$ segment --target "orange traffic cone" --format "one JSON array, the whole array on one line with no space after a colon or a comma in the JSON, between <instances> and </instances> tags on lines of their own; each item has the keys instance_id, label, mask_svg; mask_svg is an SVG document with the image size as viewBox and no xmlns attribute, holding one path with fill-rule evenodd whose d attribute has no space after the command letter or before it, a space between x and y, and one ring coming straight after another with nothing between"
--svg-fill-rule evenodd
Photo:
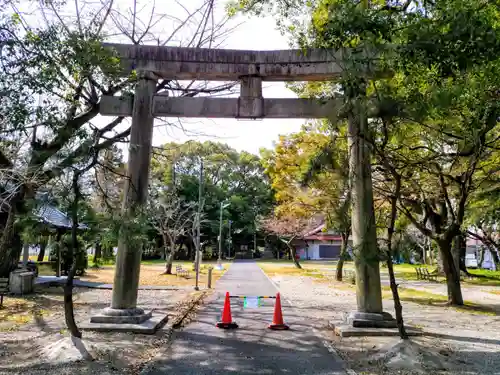
<instances>
[{"instance_id":1,"label":"orange traffic cone","mask_svg":"<svg viewBox=\"0 0 500 375\"><path fill-rule=\"evenodd\" d=\"M279 291L276 295L276 300L274 312L273 319L272 323L267 327L274 330L288 330L289 326L284 323L283 319L281 305L280 294Z\"/></svg>"},{"instance_id":2,"label":"orange traffic cone","mask_svg":"<svg viewBox=\"0 0 500 375\"><path fill-rule=\"evenodd\" d=\"M221 321L217 322L216 327L221 328L227 329L231 329L238 328L238 325L234 322L232 320L230 303L230 299L229 292L226 292L225 300L222 314L222 318Z\"/></svg>"}]
</instances>

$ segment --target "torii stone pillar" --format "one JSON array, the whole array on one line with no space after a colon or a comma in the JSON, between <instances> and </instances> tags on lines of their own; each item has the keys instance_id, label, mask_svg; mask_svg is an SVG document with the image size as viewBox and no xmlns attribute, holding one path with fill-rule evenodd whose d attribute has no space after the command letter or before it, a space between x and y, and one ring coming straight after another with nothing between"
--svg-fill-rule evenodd
<instances>
[{"instance_id":1,"label":"torii stone pillar","mask_svg":"<svg viewBox=\"0 0 500 375\"><path fill-rule=\"evenodd\" d=\"M396 328L397 324L390 314L383 312L380 274L378 246L377 241L373 196L371 165L371 151L366 138L368 131L368 116L360 103L356 103L348 116L349 169L352 201L352 230L354 259L356 272L356 285L357 311L351 313L348 317L349 324L355 327ZM347 93L348 96L353 93ZM356 92L354 96L358 96Z\"/></svg>"},{"instance_id":2,"label":"torii stone pillar","mask_svg":"<svg viewBox=\"0 0 500 375\"><path fill-rule=\"evenodd\" d=\"M129 165L130 185L127 189L124 209L132 213L134 205L145 202L149 167L153 116L175 117L242 118L335 118L344 104L343 98L320 101L312 99L267 99L262 97L262 81L325 81L337 78L343 73L340 62L347 51L311 50L255 51L106 44L118 54L125 75L134 69L151 72L164 79L227 81L241 81L240 98L180 97L169 97L154 93L155 79L141 76L134 99L126 97L102 97L100 111L102 115L133 117ZM366 114L360 106L354 106L349 115L350 168L353 199L353 239L356 255L357 311L350 316L349 322L354 326L379 327L396 326L390 314L383 312L374 217L370 157L370 151L364 139L368 125ZM141 249L130 248L121 236L111 307L104 312L107 317L117 315L123 317L128 311L139 320L146 315L136 305Z\"/></svg>"},{"instance_id":3,"label":"torii stone pillar","mask_svg":"<svg viewBox=\"0 0 500 375\"><path fill-rule=\"evenodd\" d=\"M133 105L128 164L127 169L127 177L122 208L122 212L125 221L131 219L146 202L148 194L148 185L151 155L153 127L154 119L151 109L157 81L153 73L141 70L138 75ZM137 307L137 301L142 249L140 245L131 240L125 224L120 230L113 287L111 306L103 310L102 314L92 317L90 322L95 323L139 324L151 318L152 312L146 313L141 309Z\"/></svg>"}]
</instances>

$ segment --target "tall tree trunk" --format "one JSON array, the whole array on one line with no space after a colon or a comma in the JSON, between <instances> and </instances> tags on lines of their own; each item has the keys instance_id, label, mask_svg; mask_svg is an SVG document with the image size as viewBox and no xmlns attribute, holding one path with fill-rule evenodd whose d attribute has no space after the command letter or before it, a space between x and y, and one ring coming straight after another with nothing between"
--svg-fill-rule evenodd
<instances>
[{"instance_id":1,"label":"tall tree trunk","mask_svg":"<svg viewBox=\"0 0 500 375\"><path fill-rule=\"evenodd\" d=\"M409 339L408 335L405 329L402 311L402 307L399 295L398 288L395 277L392 259L389 252L387 259L387 264L390 282L390 286L393 297L396 320L401 340L402 339Z\"/></svg>"},{"instance_id":2,"label":"tall tree trunk","mask_svg":"<svg viewBox=\"0 0 500 375\"><path fill-rule=\"evenodd\" d=\"M433 254L434 250L432 244L432 240L428 238L427 237L428 242L428 246L425 247L428 249L429 255L429 264L431 267L434 263L434 258Z\"/></svg>"},{"instance_id":3,"label":"tall tree trunk","mask_svg":"<svg viewBox=\"0 0 500 375\"><path fill-rule=\"evenodd\" d=\"M302 268L296 255L296 251L295 247L291 245L291 241L284 241L287 246L289 250L289 256L291 257L294 264L296 268L302 269Z\"/></svg>"},{"instance_id":4,"label":"tall tree trunk","mask_svg":"<svg viewBox=\"0 0 500 375\"><path fill-rule=\"evenodd\" d=\"M168 255L167 259L166 266L165 274L172 274L172 267L175 254L175 245L171 245L171 249L169 254Z\"/></svg>"},{"instance_id":5,"label":"tall tree trunk","mask_svg":"<svg viewBox=\"0 0 500 375\"><path fill-rule=\"evenodd\" d=\"M76 258L73 254L73 263L69 272L67 280L64 289L64 306L65 318L66 324L72 336L79 338L83 337L82 336L78 328L74 316L73 293L73 283L74 277L76 273L77 267L77 263Z\"/></svg>"},{"instance_id":6,"label":"tall tree trunk","mask_svg":"<svg viewBox=\"0 0 500 375\"><path fill-rule=\"evenodd\" d=\"M24 201L26 194L26 188L22 185L16 195L9 201L10 207L8 211L7 217L0 241L0 277L8 277L11 271L16 268L22 251L22 244L20 236L15 224L18 213L23 212L24 206Z\"/></svg>"},{"instance_id":7,"label":"tall tree trunk","mask_svg":"<svg viewBox=\"0 0 500 375\"><path fill-rule=\"evenodd\" d=\"M437 273L441 275L446 275L444 268L444 266L443 257L440 249L438 244L437 259Z\"/></svg>"},{"instance_id":8,"label":"tall tree trunk","mask_svg":"<svg viewBox=\"0 0 500 375\"><path fill-rule=\"evenodd\" d=\"M350 233L346 232L341 234L341 247L340 256L337 264L336 271L336 280L338 281L342 281L343 271L343 264L347 257L347 250L349 234Z\"/></svg>"},{"instance_id":9,"label":"tall tree trunk","mask_svg":"<svg viewBox=\"0 0 500 375\"><path fill-rule=\"evenodd\" d=\"M76 324L74 316L73 293L73 280L76 273L77 265L77 253L79 250L77 234L78 222L78 202L80 193L78 183L79 177L79 173L75 171L73 178L73 186L74 198L72 210L72 224L71 239L72 237L71 245L68 250L69 251L68 258L72 260L72 264L70 268L64 290L64 307L66 324L72 336L79 338L81 339L82 335Z\"/></svg>"},{"instance_id":10,"label":"tall tree trunk","mask_svg":"<svg viewBox=\"0 0 500 375\"><path fill-rule=\"evenodd\" d=\"M402 307L399 295L398 288L395 277L392 258L393 252L392 248L393 244L394 229L397 216L397 202L400 197L401 183L401 178L394 169L393 171L395 182L395 189L394 194L391 198L391 212L389 224L387 230L387 264L390 282L391 291L393 296L395 312L398 329L401 339L405 340L409 338L405 329L402 311Z\"/></svg>"},{"instance_id":11,"label":"tall tree trunk","mask_svg":"<svg viewBox=\"0 0 500 375\"><path fill-rule=\"evenodd\" d=\"M459 262L460 270L462 270L468 274L468 273L465 262L466 256L466 252L467 248L466 243L466 237L462 234L460 237L460 248L459 257L460 255Z\"/></svg>"},{"instance_id":12,"label":"tall tree trunk","mask_svg":"<svg viewBox=\"0 0 500 375\"><path fill-rule=\"evenodd\" d=\"M439 251L440 256L442 260L444 273L445 273L447 285L448 300L449 304L454 305L460 306L464 304L461 290L459 270L455 267L455 261L452 254L452 244L450 240L443 239L443 240L438 241Z\"/></svg>"},{"instance_id":13,"label":"tall tree trunk","mask_svg":"<svg viewBox=\"0 0 500 375\"><path fill-rule=\"evenodd\" d=\"M496 247L492 245L489 245L488 247L491 254L497 270L500 268L500 259Z\"/></svg>"},{"instance_id":14,"label":"tall tree trunk","mask_svg":"<svg viewBox=\"0 0 500 375\"><path fill-rule=\"evenodd\" d=\"M175 255L177 255L178 258L179 256L179 252L180 254L183 247L183 243L181 243L183 242L179 243L177 249L175 253ZM173 260L175 260L175 256L174 256Z\"/></svg>"},{"instance_id":15,"label":"tall tree trunk","mask_svg":"<svg viewBox=\"0 0 500 375\"><path fill-rule=\"evenodd\" d=\"M13 260L14 259L18 261L21 253L22 247L20 245L18 251L12 246L15 241L15 235L16 235L14 226L15 221L16 211L13 204L9 209L7 221L3 230L2 236L0 240L0 277L7 278L12 270L15 268ZM16 251L17 253L17 258L16 255Z\"/></svg>"},{"instance_id":16,"label":"tall tree trunk","mask_svg":"<svg viewBox=\"0 0 500 375\"><path fill-rule=\"evenodd\" d=\"M456 269L465 272L467 275L468 273L465 263L466 247L465 238L463 234L461 233L454 238L453 243L453 252L452 252L455 265Z\"/></svg>"},{"instance_id":17,"label":"tall tree trunk","mask_svg":"<svg viewBox=\"0 0 500 375\"><path fill-rule=\"evenodd\" d=\"M484 261L485 250L486 250L484 246L481 246L479 252L480 252L478 264L478 268L482 268L482 265Z\"/></svg>"},{"instance_id":18,"label":"tall tree trunk","mask_svg":"<svg viewBox=\"0 0 500 375\"><path fill-rule=\"evenodd\" d=\"M165 273L168 275L171 275L172 273L172 265L174 262L174 253L172 250L169 255L168 253L167 264L167 265L165 269Z\"/></svg>"},{"instance_id":19,"label":"tall tree trunk","mask_svg":"<svg viewBox=\"0 0 500 375\"><path fill-rule=\"evenodd\" d=\"M192 241L189 237L186 243L187 247L187 260L193 260L194 258L193 246L193 242Z\"/></svg>"},{"instance_id":20,"label":"tall tree trunk","mask_svg":"<svg viewBox=\"0 0 500 375\"><path fill-rule=\"evenodd\" d=\"M101 258L102 250L102 246L100 241L96 241L95 246L93 262L95 267L97 267L99 263L99 259Z\"/></svg>"},{"instance_id":21,"label":"tall tree trunk","mask_svg":"<svg viewBox=\"0 0 500 375\"><path fill-rule=\"evenodd\" d=\"M44 258L45 258L45 254L48 242L47 238L45 236L41 236L39 243L40 249L37 259L38 262L43 262Z\"/></svg>"}]
</instances>

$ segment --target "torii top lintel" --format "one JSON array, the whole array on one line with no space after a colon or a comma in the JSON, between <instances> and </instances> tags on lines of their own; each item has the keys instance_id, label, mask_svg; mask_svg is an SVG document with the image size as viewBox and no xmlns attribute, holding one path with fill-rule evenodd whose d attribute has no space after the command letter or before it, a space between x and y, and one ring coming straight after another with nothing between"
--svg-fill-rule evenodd
<instances>
[{"instance_id":1,"label":"torii top lintel","mask_svg":"<svg viewBox=\"0 0 500 375\"><path fill-rule=\"evenodd\" d=\"M104 46L115 50L120 58L125 73L129 72L134 69L151 71L166 79L196 80L235 81L246 76L259 76L265 81L323 81L338 77L342 70L340 64L342 51L337 51L322 49L262 51L176 47L143 45L113 44L104 44Z\"/></svg>"}]
</instances>

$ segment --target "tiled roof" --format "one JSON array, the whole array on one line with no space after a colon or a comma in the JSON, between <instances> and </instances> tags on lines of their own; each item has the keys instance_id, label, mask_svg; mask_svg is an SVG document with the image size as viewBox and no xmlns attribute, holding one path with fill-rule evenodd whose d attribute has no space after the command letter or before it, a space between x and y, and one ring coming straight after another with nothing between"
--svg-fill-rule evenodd
<instances>
[{"instance_id":1,"label":"tiled roof","mask_svg":"<svg viewBox=\"0 0 500 375\"><path fill-rule=\"evenodd\" d=\"M70 217L58 209L53 205L51 200L49 194L45 192L36 192L35 198L38 204L37 205L38 207L33 210L33 214L42 222L59 228L72 228L72 221ZM0 212L5 212L8 206L0 204ZM86 229L90 228L86 225L81 223L78 225L79 229ZM0 185L0 194L2 190Z\"/></svg>"},{"instance_id":2,"label":"tiled roof","mask_svg":"<svg viewBox=\"0 0 500 375\"><path fill-rule=\"evenodd\" d=\"M53 206L48 204L42 204L33 211L34 215L38 217L41 221L47 224L60 228L72 228L72 220L65 214ZM88 226L80 223L78 226L79 229L88 229Z\"/></svg>"}]
</instances>

